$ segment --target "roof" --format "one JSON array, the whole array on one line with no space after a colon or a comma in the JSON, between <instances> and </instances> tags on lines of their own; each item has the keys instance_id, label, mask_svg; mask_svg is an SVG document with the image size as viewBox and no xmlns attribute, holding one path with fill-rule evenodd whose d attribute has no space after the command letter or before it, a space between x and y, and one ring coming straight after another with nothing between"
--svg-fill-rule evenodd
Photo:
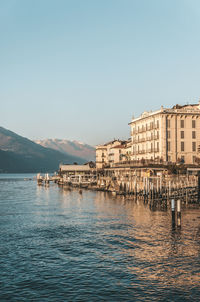
<instances>
[{"instance_id":1,"label":"roof","mask_svg":"<svg viewBox=\"0 0 200 302\"><path fill-rule=\"evenodd\" d=\"M172 109L180 109L186 107L190 106L189 107L191 106L194 107L195 106L199 106L199 104L191 104L181 105L177 104L173 106Z\"/></svg>"},{"instance_id":2,"label":"roof","mask_svg":"<svg viewBox=\"0 0 200 302\"><path fill-rule=\"evenodd\" d=\"M126 148L126 145L123 145L122 144L112 147L113 150L115 148L118 149Z\"/></svg>"},{"instance_id":3,"label":"roof","mask_svg":"<svg viewBox=\"0 0 200 302\"><path fill-rule=\"evenodd\" d=\"M200 115L200 103L196 103L198 104L189 104L181 105L177 104L175 105L171 108L163 108L163 106L162 105L160 110L147 112L148 111L143 112L139 117L135 118L134 117L130 123L127 123L130 125L140 120L150 117L154 115L163 114L176 114L181 113L186 114L196 114ZM182 112L181 110L182 108Z\"/></svg>"},{"instance_id":4,"label":"roof","mask_svg":"<svg viewBox=\"0 0 200 302\"><path fill-rule=\"evenodd\" d=\"M109 145L111 145L116 142L119 142L119 145L122 141L118 139L114 139L116 140L110 141L102 145L98 145L97 144L96 149L107 149L105 148Z\"/></svg>"},{"instance_id":5,"label":"roof","mask_svg":"<svg viewBox=\"0 0 200 302\"><path fill-rule=\"evenodd\" d=\"M118 139L114 140L104 144L104 146L105 146L115 143L113 142L118 142L116 141L121 142L119 141L121 140Z\"/></svg>"},{"instance_id":6,"label":"roof","mask_svg":"<svg viewBox=\"0 0 200 302\"><path fill-rule=\"evenodd\" d=\"M96 149L106 149L108 148L104 145L100 145L96 146Z\"/></svg>"},{"instance_id":7,"label":"roof","mask_svg":"<svg viewBox=\"0 0 200 302\"><path fill-rule=\"evenodd\" d=\"M163 109L161 109L156 111L150 112L146 112L142 113L139 117L135 118L130 122L129 121L128 125L132 125L131 124L136 122L137 121L144 119L148 117L150 117L154 115L161 114L159 113L163 112Z\"/></svg>"},{"instance_id":8,"label":"roof","mask_svg":"<svg viewBox=\"0 0 200 302\"><path fill-rule=\"evenodd\" d=\"M63 171L89 171L90 169L90 168L89 164L85 165L71 165L63 164L65 165L60 165L60 170Z\"/></svg>"}]
</instances>

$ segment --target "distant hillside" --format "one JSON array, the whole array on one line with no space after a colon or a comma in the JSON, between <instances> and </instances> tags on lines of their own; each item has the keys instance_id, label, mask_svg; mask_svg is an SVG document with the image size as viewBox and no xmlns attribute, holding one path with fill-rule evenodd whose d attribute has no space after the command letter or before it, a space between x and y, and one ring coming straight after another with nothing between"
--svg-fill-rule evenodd
<instances>
[{"instance_id":1,"label":"distant hillside","mask_svg":"<svg viewBox=\"0 0 200 302\"><path fill-rule=\"evenodd\" d=\"M74 163L72 162L83 163L87 161L87 160L76 156L68 155L52 149L43 147L44 146L39 145L34 142L0 126L0 172L49 172L53 172L57 170L60 163Z\"/></svg>"},{"instance_id":2,"label":"distant hillside","mask_svg":"<svg viewBox=\"0 0 200 302\"><path fill-rule=\"evenodd\" d=\"M95 148L89 145L75 141L71 141L64 139L63 140L59 139L47 139L43 140L36 140L35 142L45 147L54 149L68 155L74 155L83 158L87 159L87 161L95 161Z\"/></svg>"}]
</instances>

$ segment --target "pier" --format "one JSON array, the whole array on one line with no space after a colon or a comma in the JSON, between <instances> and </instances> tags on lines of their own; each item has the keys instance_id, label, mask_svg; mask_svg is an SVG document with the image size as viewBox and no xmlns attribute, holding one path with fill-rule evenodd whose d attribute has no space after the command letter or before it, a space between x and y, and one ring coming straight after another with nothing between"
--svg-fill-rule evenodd
<instances>
[{"instance_id":1,"label":"pier","mask_svg":"<svg viewBox=\"0 0 200 302\"><path fill-rule=\"evenodd\" d=\"M139 203L139 201L147 206L152 210L159 210L166 211L171 209L172 229L181 228L181 209L184 207L199 207L200 201L200 175L198 171L195 175L191 173L181 174L170 174L167 168L155 167L138 167L124 166L101 169L97 169L88 165L66 165L60 167L58 174L50 177L47 173L42 177L39 173L37 176L38 185L42 185L49 186L49 182L54 182L65 189L71 191L72 188L79 188L79 194L83 193L82 188L92 190L107 192L115 196L121 196L124 199Z\"/></svg>"},{"instance_id":2,"label":"pier","mask_svg":"<svg viewBox=\"0 0 200 302\"><path fill-rule=\"evenodd\" d=\"M155 169L129 168L122 168L114 169L106 169L100 173L97 174L97 189L105 191L111 192L117 195L123 195L128 198L132 198L143 199L145 203L148 203L152 206L159 206L168 207L172 199L177 200L181 199L181 202L186 204L197 203L199 200L199 191L200 189L199 176L193 175L170 175L164 170Z\"/></svg>"},{"instance_id":3,"label":"pier","mask_svg":"<svg viewBox=\"0 0 200 302\"><path fill-rule=\"evenodd\" d=\"M87 165L61 165L58 174L50 177L48 173L43 176L39 174L37 176L37 181L39 185L43 184L47 185L51 182L57 183L59 186L84 188L94 190L110 192L114 195L122 195L130 199L141 199L152 207L161 207L166 208L170 206L172 199L176 201L180 199L182 204L194 204L199 203L200 197L200 176L198 175L183 174L179 175L169 174L166 168L154 167L148 168L150 167L117 167L102 169L96 169Z\"/></svg>"}]
</instances>

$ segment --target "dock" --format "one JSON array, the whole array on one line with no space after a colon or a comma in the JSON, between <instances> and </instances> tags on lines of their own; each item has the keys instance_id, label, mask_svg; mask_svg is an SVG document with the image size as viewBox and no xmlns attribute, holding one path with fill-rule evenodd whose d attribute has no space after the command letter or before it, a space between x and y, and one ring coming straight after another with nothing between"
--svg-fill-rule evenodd
<instances>
[{"instance_id":1,"label":"dock","mask_svg":"<svg viewBox=\"0 0 200 302\"><path fill-rule=\"evenodd\" d=\"M87 165L61 165L58 173L50 177L48 173L42 176L38 173L37 178L38 185L47 185L51 182L57 183L58 185L70 188L75 187L112 193L112 195L122 195L129 199L135 199L142 200L147 203L152 207L161 207L165 208L169 207L171 200L181 200L181 204L199 204L200 196L200 176L198 175L187 174L177 175L167 173L167 170L159 167L150 168L132 167L116 167L104 169L96 169Z\"/></svg>"}]
</instances>

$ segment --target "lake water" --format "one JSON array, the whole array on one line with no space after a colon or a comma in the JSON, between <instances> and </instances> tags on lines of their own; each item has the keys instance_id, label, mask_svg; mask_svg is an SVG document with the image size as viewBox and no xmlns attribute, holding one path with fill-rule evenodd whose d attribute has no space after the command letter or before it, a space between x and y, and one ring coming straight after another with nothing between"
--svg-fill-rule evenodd
<instances>
[{"instance_id":1,"label":"lake water","mask_svg":"<svg viewBox=\"0 0 200 302\"><path fill-rule=\"evenodd\" d=\"M33 180L23 180L34 175L11 175L0 174L0 301L165 301L200 301L200 209L185 209L182 213L182 225L181 230L172 230L171 223L171 215L169 211L151 211L148 206L141 203L116 197L101 192L83 191L81 195L77 189L69 191L52 184L48 187L40 186Z\"/></svg>"}]
</instances>

